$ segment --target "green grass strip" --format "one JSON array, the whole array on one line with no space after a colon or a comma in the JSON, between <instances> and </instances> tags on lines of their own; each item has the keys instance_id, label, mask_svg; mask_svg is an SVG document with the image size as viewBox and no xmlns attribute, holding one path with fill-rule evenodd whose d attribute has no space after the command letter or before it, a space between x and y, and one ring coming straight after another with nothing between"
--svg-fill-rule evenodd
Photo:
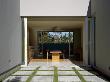
<instances>
[{"instance_id":1,"label":"green grass strip","mask_svg":"<svg viewBox=\"0 0 110 82\"><path fill-rule=\"evenodd\" d=\"M17 70L20 71L36 71L34 70Z\"/></svg>"},{"instance_id":2,"label":"green grass strip","mask_svg":"<svg viewBox=\"0 0 110 82\"><path fill-rule=\"evenodd\" d=\"M58 69L55 65L54 67L54 77L53 82L58 82Z\"/></svg>"},{"instance_id":3,"label":"green grass strip","mask_svg":"<svg viewBox=\"0 0 110 82\"><path fill-rule=\"evenodd\" d=\"M60 71L75 71L73 70L57 70Z\"/></svg>"},{"instance_id":4,"label":"green grass strip","mask_svg":"<svg viewBox=\"0 0 110 82\"><path fill-rule=\"evenodd\" d=\"M31 82L32 79L35 75L40 67L37 67L35 71L33 71L31 75L30 75L26 81L27 82Z\"/></svg>"},{"instance_id":5,"label":"green grass strip","mask_svg":"<svg viewBox=\"0 0 110 82\"><path fill-rule=\"evenodd\" d=\"M37 70L40 71L55 71L53 70Z\"/></svg>"},{"instance_id":6,"label":"green grass strip","mask_svg":"<svg viewBox=\"0 0 110 82\"><path fill-rule=\"evenodd\" d=\"M61 76L78 76L76 75L58 75Z\"/></svg>"},{"instance_id":7,"label":"green grass strip","mask_svg":"<svg viewBox=\"0 0 110 82\"><path fill-rule=\"evenodd\" d=\"M81 82L86 82L86 81L83 77L78 71L78 69L77 71L75 67L72 67L72 68L78 76L80 78Z\"/></svg>"},{"instance_id":8,"label":"green grass strip","mask_svg":"<svg viewBox=\"0 0 110 82\"><path fill-rule=\"evenodd\" d=\"M13 76L31 76L29 75L10 75Z\"/></svg>"},{"instance_id":9,"label":"green grass strip","mask_svg":"<svg viewBox=\"0 0 110 82\"><path fill-rule=\"evenodd\" d=\"M52 75L34 75L37 76L54 76Z\"/></svg>"}]
</instances>

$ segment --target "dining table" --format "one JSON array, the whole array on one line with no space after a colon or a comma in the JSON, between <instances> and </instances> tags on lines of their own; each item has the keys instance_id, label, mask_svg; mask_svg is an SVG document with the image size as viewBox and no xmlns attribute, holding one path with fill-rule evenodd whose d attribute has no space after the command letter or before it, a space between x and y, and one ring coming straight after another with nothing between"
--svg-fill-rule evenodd
<instances>
[{"instance_id":1,"label":"dining table","mask_svg":"<svg viewBox=\"0 0 110 82\"><path fill-rule=\"evenodd\" d=\"M52 54L52 62L59 62L60 60L60 54L63 53L59 50L54 50L49 52Z\"/></svg>"}]
</instances>

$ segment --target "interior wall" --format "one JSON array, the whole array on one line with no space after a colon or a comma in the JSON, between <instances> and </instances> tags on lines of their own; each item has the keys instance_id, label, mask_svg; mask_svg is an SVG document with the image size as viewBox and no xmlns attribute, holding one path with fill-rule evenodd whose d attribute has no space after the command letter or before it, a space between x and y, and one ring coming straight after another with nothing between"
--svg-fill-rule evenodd
<instances>
[{"instance_id":1,"label":"interior wall","mask_svg":"<svg viewBox=\"0 0 110 82\"><path fill-rule=\"evenodd\" d=\"M32 46L36 46L37 42L37 34L36 30L29 28L28 27L29 31L29 45Z\"/></svg>"},{"instance_id":2,"label":"interior wall","mask_svg":"<svg viewBox=\"0 0 110 82\"><path fill-rule=\"evenodd\" d=\"M21 25L20 12L20 1L18 0L0 0L0 73L2 73L19 64L21 64L22 48L22 41L21 43L22 39Z\"/></svg>"},{"instance_id":3,"label":"interior wall","mask_svg":"<svg viewBox=\"0 0 110 82\"><path fill-rule=\"evenodd\" d=\"M79 55L79 60L82 61L83 59L83 43L82 45L83 41L82 42L83 39L82 28L78 28L80 29L73 29L72 32L73 30L73 34L74 38L73 36L74 41L73 42L74 48L73 52L75 53L73 54Z\"/></svg>"},{"instance_id":4,"label":"interior wall","mask_svg":"<svg viewBox=\"0 0 110 82\"><path fill-rule=\"evenodd\" d=\"M74 37L74 48L81 48L81 28L79 29L73 29L72 31L74 34L73 33Z\"/></svg>"}]
</instances>

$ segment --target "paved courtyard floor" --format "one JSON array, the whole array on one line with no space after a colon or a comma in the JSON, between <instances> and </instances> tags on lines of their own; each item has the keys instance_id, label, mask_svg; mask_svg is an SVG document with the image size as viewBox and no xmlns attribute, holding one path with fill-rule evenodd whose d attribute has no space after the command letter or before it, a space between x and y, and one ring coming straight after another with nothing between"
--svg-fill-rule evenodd
<instances>
[{"instance_id":1,"label":"paved courtyard floor","mask_svg":"<svg viewBox=\"0 0 110 82\"><path fill-rule=\"evenodd\" d=\"M96 72L92 70L92 69L88 67L83 67L85 66L81 67L76 65L69 60L67 59L63 60L65 61L59 62L30 62L28 66L26 67L20 67L22 68L4 80L3 82L110 82L108 81L107 81L100 75Z\"/></svg>"}]
</instances>

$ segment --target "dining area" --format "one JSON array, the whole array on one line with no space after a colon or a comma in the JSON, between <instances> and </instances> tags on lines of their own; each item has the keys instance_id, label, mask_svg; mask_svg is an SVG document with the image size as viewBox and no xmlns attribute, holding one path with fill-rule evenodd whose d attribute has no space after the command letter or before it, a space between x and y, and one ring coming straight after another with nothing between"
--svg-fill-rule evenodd
<instances>
[{"instance_id":1,"label":"dining area","mask_svg":"<svg viewBox=\"0 0 110 82\"><path fill-rule=\"evenodd\" d=\"M51 51L47 50L45 51L47 52L40 52L35 50L34 53L35 54L31 56L33 56L31 60L32 61L39 61L52 62L59 62L65 59L65 57L63 51L59 50L49 50Z\"/></svg>"}]
</instances>

